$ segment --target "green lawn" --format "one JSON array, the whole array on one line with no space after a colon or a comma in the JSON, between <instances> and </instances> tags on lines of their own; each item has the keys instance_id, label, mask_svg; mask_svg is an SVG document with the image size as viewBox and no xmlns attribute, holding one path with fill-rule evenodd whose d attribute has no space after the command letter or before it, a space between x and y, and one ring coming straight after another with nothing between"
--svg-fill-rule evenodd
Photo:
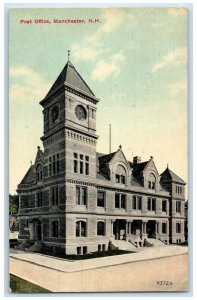
<instances>
[{"instance_id":1,"label":"green lawn","mask_svg":"<svg viewBox=\"0 0 197 300\"><path fill-rule=\"evenodd\" d=\"M49 293L51 292L41 287L31 283L16 276L10 274L10 287L12 291L12 292L19 293Z\"/></svg>"}]
</instances>

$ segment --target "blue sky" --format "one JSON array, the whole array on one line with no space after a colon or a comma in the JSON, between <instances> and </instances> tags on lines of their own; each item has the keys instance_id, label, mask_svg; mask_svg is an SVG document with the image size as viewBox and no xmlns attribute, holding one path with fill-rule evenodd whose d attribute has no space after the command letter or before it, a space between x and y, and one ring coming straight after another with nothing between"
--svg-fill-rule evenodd
<instances>
[{"instance_id":1,"label":"blue sky","mask_svg":"<svg viewBox=\"0 0 197 300\"><path fill-rule=\"evenodd\" d=\"M15 9L10 11L9 44L9 75L10 131L10 192L13 193L30 165L30 160L34 161L37 146L42 145L40 139L43 131L42 108L38 103L44 97L63 68L67 61L67 50L71 51L70 60L96 95L100 100L97 113L97 132L100 137L97 146L97 151L107 153L109 148L108 136L109 124L112 124L112 151L117 150L120 143L126 156L130 161L135 154L141 156L143 161L153 156L159 172L163 171L168 163L172 170L187 181L187 11L183 8L140 8L118 9L66 9ZM87 19L99 19L101 23L69 24L53 24L53 19ZM52 24L34 24L35 19L48 19ZM32 20L33 24L20 24L20 20Z\"/></svg>"}]
</instances>

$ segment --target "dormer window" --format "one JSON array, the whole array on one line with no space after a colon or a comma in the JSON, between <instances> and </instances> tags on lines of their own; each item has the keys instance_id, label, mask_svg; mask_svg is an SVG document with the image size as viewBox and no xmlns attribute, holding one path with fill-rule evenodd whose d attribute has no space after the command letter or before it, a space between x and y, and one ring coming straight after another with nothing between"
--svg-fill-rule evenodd
<instances>
[{"instance_id":1,"label":"dormer window","mask_svg":"<svg viewBox=\"0 0 197 300\"><path fill-rule=\"evenodd\" d=\"M43 168L41 164L38 164L36 169L36 173L37 181L41 181L43 178L43 170L42 172Z\"/></svg>"},{"instance_id":2,"label":"dormer window","mask_svg":"<svg viewBox=\"0 0 197 300\"><path fill-rule=\"evenodd\" d=\"M118 165L116 169L115 177L115 181L116 183L125 184L126 180L126 172L123 166L119 165Z\"/></svg>"},{"instance_id":3,"label":"dormer window","mask_svg":"<svg viewBox=\"0 0 197 300\"><path fill-rule=\"evenodd\" d=\"M125 184L125 176L116 174L116 183L120 183Z\"/></svg>"},{"instance_id":4,"label":"dormer window","mask_svg":"<svg viewBox=\"0 0 197 300\"><path fill-rule=\"evenodd\" d=\"M155 176L151 173L150 175L149 173L148 180L148 188L154 190L155 190L156 180Z\"/></svg>"}]
</instances>

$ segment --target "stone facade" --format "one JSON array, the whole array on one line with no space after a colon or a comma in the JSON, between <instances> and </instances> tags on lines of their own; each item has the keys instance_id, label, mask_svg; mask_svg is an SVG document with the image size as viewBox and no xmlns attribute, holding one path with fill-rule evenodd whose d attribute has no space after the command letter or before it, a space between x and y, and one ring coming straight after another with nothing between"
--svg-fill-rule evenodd
<instances>
[{"instance_id":1,"label":"stone facade","mask_svg":"<svg viewBox=\"0 0 197 300\"><path fill-rule=\"evenodd\" d=\"M44 134L41 138L43 143L44 151L38 147L35 163L31 166L18 187L19 201L19 240L42 241L44 248L71 254L83 254L91 252L108 250L109 242L115 239L125 240L142 247L147 239L159 239L167 243L179 243L185 241L184 230L185 215L184 211L185 199L185 182L181 179L168 168L160 175L157 170L152 157L147 162L141 162L139 157L135 157L132 162L127 160L120 145L117 151L106 155L96 152L96 145L98 137L96 133L96 113L98 100L94 95L69 60L65 67L47 95L40 103L43 107L44 125Z\"/></svg>"}]
</instances>

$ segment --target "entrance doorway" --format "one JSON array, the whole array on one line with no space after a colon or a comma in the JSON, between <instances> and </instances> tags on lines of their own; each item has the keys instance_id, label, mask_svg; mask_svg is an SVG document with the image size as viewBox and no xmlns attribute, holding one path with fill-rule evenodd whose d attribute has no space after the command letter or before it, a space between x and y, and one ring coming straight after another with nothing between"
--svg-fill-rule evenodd
<instances>
[{"instance_id":1,"label":"entrance doorway","mask_svg":"<svg viewBox=\"0 0 197 300\"><path fill-rule=\"evenodd\" d=\"M151 220L147 222L147 237L150 238L156 238L156 221L152 220Z\"/></svg>"},{"instance_id":2,"label":"entrance doorway","mask_svg":"<svg viewBox=\"0 0 197 300\"><path fill-rule=\"evenodd\" d=\"M116 220L113 225L113 233L115 237L116 240L126 240L126 220Z\"/></svg>"},{"instance_id":3,"label":"entrance doorway","mask_svg":"<svg viewBox=\"0 0 197 300\"><path fill-rule=\"evenodd\" d=\"M33 221L34 227L33 225L34 229L34 240L41 241L42 239L42 222L38 219L37 219Z\"/></svg>"}]
</instances>

